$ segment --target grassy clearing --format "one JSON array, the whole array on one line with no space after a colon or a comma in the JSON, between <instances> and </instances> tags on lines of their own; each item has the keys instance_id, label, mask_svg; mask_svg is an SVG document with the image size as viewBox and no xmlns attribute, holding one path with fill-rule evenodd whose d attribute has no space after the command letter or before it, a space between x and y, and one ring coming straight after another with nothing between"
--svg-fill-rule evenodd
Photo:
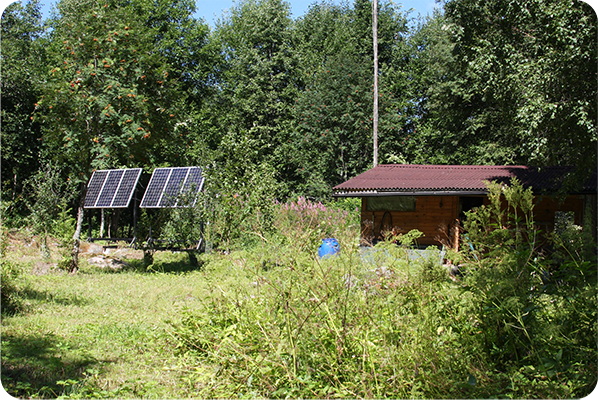
<instances>
[{"instance_id":1,"label":"grassy clearing","mask_svg":"<svg viewBox=\"0 0 598 400\"><path fill-rule=\"evenodd\" d=\"M188 307L199 301L205 289L205 274L199 271L179 274L144 273L132 272L104 273L88 267L73 277L59 272L41 276L27 275L27 284L22 293L23 312L2 318L2 382L5 389L13 395L40 397L72 396L97 397L185 397L185 385L181 385L180 374L176 367L177 360L167 321L173 318L181 307ZM186 254L174 255L165 253L156 255L157 265L162 260L168 263L186 265Z\"/></svg>"},{"instance_id":2,"label":"grassy clearing","mask_svg":"<svg viewBox=\"0 0 598 400\"><path fill-rule=\"evenodd\" d=\"M28 246L13 245L2 260L3 276L9 264L16 308L2 318L2 385L11 395L23 397L109 398L569 398L587 396L596 385L596 275L593 242L575 246L576 256L566 247L545 259L523 239L521 227L507 225L495 231L483 224L469 226L470 237L480 252L447 255L467 264L460 279L452 279L436 261L441 258L437 250L431 250L426 257L416 257L405 247L418 237L418 232L388 239L364 254L359 247L355 217L303 201L279 208L274 229L262 233L240 230L237 235L243 247L199 256L199 269L193 269L187 254L156 253L152 266L145 268L140 256L129 260L125 269L109 272L85 264L76 276L41 267L38 254ZM323 235L338 238L341 254L324 260L315 256ZM562 243L578 243L573 235ZM30 236L20 240L29 244Z\"/></svg>"}]
</instances>

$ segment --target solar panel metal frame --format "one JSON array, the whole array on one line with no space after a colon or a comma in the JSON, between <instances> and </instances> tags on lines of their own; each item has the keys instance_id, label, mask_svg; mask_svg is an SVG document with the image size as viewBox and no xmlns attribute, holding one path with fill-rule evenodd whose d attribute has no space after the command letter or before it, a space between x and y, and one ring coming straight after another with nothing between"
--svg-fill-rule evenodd
<instances>
[{"instance_id":1,"label":"solar panel metal frame","mask_svg":"<svg viewBox=\"0 0 598 400\"><path fill-rule=\"evenodd\" d=\"M199 167L171 167L167 168L156 168L153 173L142 200L140 204L140 208L174 208L191 207L195 206L197 199L196 194L203 189L205 179L202 174L202 169ZM194 196L192 204L180 204L181 196L191 189L191 184L198 184L190 194ZM185 171L183 178L180 173Z\"/></svg>"},{"instance_id":2,"label":"solar panel metal frame","mask_svg":"<svg viewBox=\"0 0 598 400\"><path fill-rule=\"evenodd\" d=\"M142 171L141 167L132 169L95 170L89 182L84 204L84 209L103 208L127 208L129 205L140 178Z\"/></svg>"}]
</instances>

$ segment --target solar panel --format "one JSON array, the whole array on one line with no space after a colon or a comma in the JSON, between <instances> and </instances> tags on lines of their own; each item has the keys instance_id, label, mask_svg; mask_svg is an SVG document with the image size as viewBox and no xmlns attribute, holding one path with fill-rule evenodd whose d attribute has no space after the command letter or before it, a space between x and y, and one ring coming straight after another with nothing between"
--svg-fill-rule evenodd
<instances>
[{"instance_id":1,"label":"solar panel","mask_svg":"<svg viewBox=\"0 0 598 400\"><path fill-rule=\"evenodd\" d=\"M124 173L123 177L114 197L112 204L112 208L128 207L132 194L138 181L141 170L127 169Z\"/></svg>"},{"instance_id":2,"label":"solar panel","mask_svg":"<svg viewBox=\"0 0 598 400\"><path fill-rule=\"evenodd\" d=\"M194 206L196 199L196 194L202 189L204 180L201 168L197 167L178 167L174 168L156 168L152 176L140 205L141 208L160 208L179 207ZM191 203L188 199L192 199Z\"/></svg>"},{"instance_id":3,"label":"solar panel","mask_svg":"<svg viewBox=\"0 0 598 400\"><path fill-rule=\"evenodd\" d=\"M94 207L102 188L109 171L103 170L101 171L94 171L90 180L88 184L88 187L84 204L84 208L89 208Z\"/></svg>"},{"instance_id":4,"label":"solar panel","mask_svg":"<svg viewBox=\"0 0 598 400\"><path fill-rule=\"evenodd\" d=\"M89 182L84 204L84 208L126 208L129 204L142 171L141 167L136 169L104 170L99 170L94 172Z\"/></svg>"},{"instance_id":5,"label":"solar panel","mask_svg":"<svg viewBox=\"0 0 598 400\"><path fill-rule=\"evenodd\" d=\"M94 207L105 208L109 208L115 195L117 189L119 185L123 175L124 170L117 170L113 171L110 171L107 178L104 183L102 190Z\"/></svg>"}]
</instances>

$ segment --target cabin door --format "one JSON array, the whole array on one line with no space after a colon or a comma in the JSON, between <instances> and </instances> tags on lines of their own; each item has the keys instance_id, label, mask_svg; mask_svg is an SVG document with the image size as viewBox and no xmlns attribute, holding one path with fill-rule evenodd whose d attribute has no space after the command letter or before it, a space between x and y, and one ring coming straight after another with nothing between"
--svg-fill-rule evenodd
<instances>
[{"instance_id":1,"label":"cabin door","mask_svg":"<svg viewBox=\"0 0 598 400\"><path fill-rule=\"evenodd\" d=\"M471 211L474 208L482 206L484 202L484 197L468 196L464 196L459 198L459 214L458 219L454 225L453 233L451 239L451 244L453 249L457 251L459 250L460 239L460 234L462 231L462 224L466 217L465 212Z\"/></svg>"},{"instance_id":2,"label":"cabin door","mask_svg":"<svg viewBox=\"0 0 598 400\"><path fill-rule=\"evenodd\" d=\"M482 206L484 203L484 197L478 197L469 196L465 197L460 197L459 202L459 217L460 221L464 221L466 219L465 212L471 211L474 208Z\"/></svg>"}]
</instances>

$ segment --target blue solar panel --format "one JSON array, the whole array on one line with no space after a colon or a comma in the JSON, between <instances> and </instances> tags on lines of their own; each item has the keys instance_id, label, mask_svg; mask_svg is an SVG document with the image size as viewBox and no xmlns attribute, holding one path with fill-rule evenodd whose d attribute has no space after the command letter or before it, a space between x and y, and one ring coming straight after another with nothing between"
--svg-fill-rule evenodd
<instances>
[{"instance_id":1,"label":"blue solar panel","mask_svg":"<svg viewBox=\"0 0 598 400\"><path fill-rule=\"evenodd\" d=\"M178 167L176 168L158 168L154 171L140 205L141 208L158 208L183 207L195 204L195 198L191 204L187 201L183 201L182 197L194 196L203 187L203 178L201 175L201 169L197 167Z\"/></svg>"},{"instance_id":2,"label":"blue solar panel","mask_svg":"<svg viewBox=\"0 0 598 400\"><path fill-rule=\"evenodd\" d=\"M139 178L142 169L127 169L125 171L117 191L115 195L111 206L114 208L127 207L130 201Z\"/></svg>"},{"instance_id":3,"label":"blue solar panel","mask_svg":"<svg viewBox=\"0 0 598 400\"><path fill-rule=\"evenodd\" d=\"M139 168L137 169L105 170L95 171L89 183L84 205L84 208L124 208L128 207L142 170Z\"/></svg>"},{"instance_id":4,"label":"blue solar panel","mask_svg":"<svg viewBox=\"0 0 598 400\"><path fill-rule=\"evenodd\" d=\"M202 176L202 172L201 168L196 167L192 167L182 190L182 192L186 197L188 193L194 194L203 189L204 177ZM194 206L198 196L193 196L193 202L189 205Z\"/></svg>"},{"instance_id":5,"label":"blue solar panel","mask_svg":"<svg viewBox=\"0 0 598 400\"><path fill-rule=\"evenodd\" d=\"M97 201L95 206L101 208L108 208L110 207L123 175L124 171L122 170L118 170L116 171L111 171L108 176L105 182L99 197Z\"/></svg>"},{"instance_id":6,"label":"blue solar panel","mask_svg":"<svg viewBox=\"0 0 598 400\"><path fill-rule=\"evenodd\" d=\"M88 185L84 204L84 208L89 208L94 207L102 188L109 171L102 170L100 171L94 171Z\"/></svg>"},{"instance_id":7,"label":"blue solar panel","mask_svg":"<svg viewBox=\"0 0 598 400\"><path fill-rule=\"evenodd\" d=\"M158 206L159 202L168 179L170 173L170 169L158 168L153 173L140 205L141 208L154 208Z\"/></svg>"},{"instance_id":8,"label":"blue solar panel","mask_svg":"<svg viewBox=\"0 0 598 400\"><path fill-rule=\"evenodd\" d=\"M183 184L189 171L189 168L176 168L172 169L166 186L160 202L160 207L176 207L177 202L180 191Z\"/></svg>"}]
</instances>

